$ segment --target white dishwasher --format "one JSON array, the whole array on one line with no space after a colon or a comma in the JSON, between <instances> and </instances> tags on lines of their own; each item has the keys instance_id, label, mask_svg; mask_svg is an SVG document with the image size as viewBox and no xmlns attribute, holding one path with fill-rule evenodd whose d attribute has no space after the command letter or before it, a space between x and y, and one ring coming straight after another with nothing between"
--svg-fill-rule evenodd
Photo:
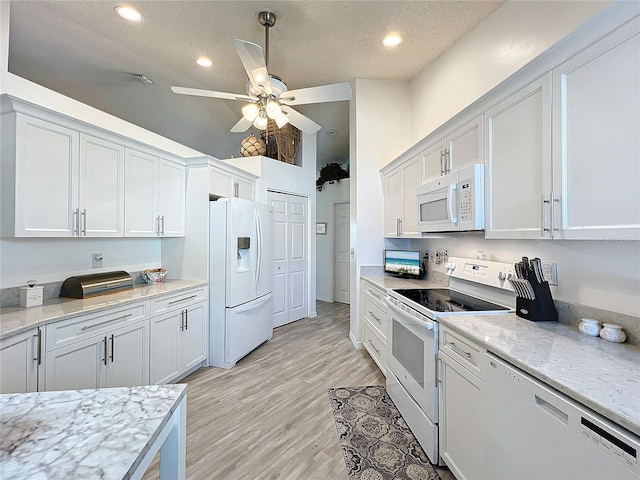
<instances>
[{"instance_id":1,"label":"white dishwasher","mask_svg":"<svg viewBox=\"0 0 640 480\"><path fill-rule=\"evenodd\" d=\"M485 385L487 412L486 423L487 433L485 477L496 480L545 479L607 480L640 479L638 453L640 449L640 437L618 426L492 354L487 353L489 366L486 370Z\"/></svg>"}]
</instances>

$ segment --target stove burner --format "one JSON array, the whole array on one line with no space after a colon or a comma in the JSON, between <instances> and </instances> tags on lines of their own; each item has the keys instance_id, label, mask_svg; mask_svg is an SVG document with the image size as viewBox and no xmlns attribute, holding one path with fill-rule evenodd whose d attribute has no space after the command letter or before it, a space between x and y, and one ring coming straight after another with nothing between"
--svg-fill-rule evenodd
<instances>
[{"instance_id":1,"label":"stove burner","mask_svg":"<svg viewBox=\"0 0 640 480\"><path fill-rule=\"evenodd\" d=\"M426 308L435 312L446 312L501 311L508 311L508 308L498 305L448 289L394 289L394 291L410 300L419 304Z\"/></svg>"}]
</instances>

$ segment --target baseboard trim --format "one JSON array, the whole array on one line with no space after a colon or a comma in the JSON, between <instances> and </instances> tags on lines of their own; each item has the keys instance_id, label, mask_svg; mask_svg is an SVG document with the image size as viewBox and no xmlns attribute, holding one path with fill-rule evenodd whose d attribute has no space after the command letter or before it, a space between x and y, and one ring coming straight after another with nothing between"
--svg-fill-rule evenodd
<instances>
[{"instance_id":1,"label":"baseboard trim","mask_svg":"<svg viewBox=\"0 0 640 480\"><path fill-rule=\"evenodd\" d=\"M308 317L309 318L316 318L318 314L317 315L317 311L311 311L313 312L309 312Z\"/></svg>"},{"instance_id":2,"label":"baseboard trim","mask_svg":"<svg viewBox=\"0 0 640 480\"><path fill-rule=\"evenodd\" d=\"M362 342L356 340L354 335L353 334L350 330L349 337L352 342L352 343L356 349L362 349L364 348Z\"/></svg>"}]
</instances>

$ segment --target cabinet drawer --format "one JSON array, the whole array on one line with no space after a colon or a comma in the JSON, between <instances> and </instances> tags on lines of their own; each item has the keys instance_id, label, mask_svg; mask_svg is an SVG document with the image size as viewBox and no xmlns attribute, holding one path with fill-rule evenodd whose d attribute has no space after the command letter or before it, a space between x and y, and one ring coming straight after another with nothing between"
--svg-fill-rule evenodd
<instances>
[{"instance_id":1,"label":"cabinet drawer","mask_svg":"<svg viewBox=\"0 0 640 480\"><path fill-rule=\"evenodd\" d=\"M364 314L366 319L378 330L378 334L386 341L387 329L387 310L379 305L379 303L373 300L367 295L364 296Z\"/></svg>"},{"instance_id":2,"label":"cabinet drawer","mask_svg":"<svg viewBox=\"0 0 640 480\"><path fill-rule=\"evenodd\" d=\"M182 291L151 300L151 314L153 315L162 313L173 310L179 309L207 299L207 287L203 286L192 290Z\"/></svg>"},{"instance_id":3,"label":"cabinet drawer","mask_svg":"<svg viewBox=\"0 0 640 480\"><path fill-rule=\"evenodd\" d=\"M440 342L439 349L457 361L462 365L479 376L482 365L485 350L476 345L472 342L442 326L440 333Z\"/></svg>"},{"instance_id":4,"label":"cabinet drawer","mask_svg":"<svg viewBox=\"0 0 640 480\"><path fill-rule=\"evenodd\" d=\"M370 299L375 301L379 303L381 307L386 308L386 291L370 284L367 282L362 282L362 288L365 294L365 298L369 297Z\"/></svg>"},{"instance_id":5,"label":"cabinet drawer","mask_svg":"<svg viewBox=\"0 0 640 480\"><path fill-rule=\"evenodd\" d=\"M45 343L47 352L106 332L125 325L139 321L147 317L149 308L147 302L142 302L122 307L110 309L97 314L85 315L70 319L50 324L46 326L46 339Z\"/></svg>"},{"instance_id":6,"label":"cabinet drawer","mask_svg":"<svg viewBox=\"0 0 640 480\"><path fill-rule=\"evenodd\" d=\"M369 353L384 375L386 376L386 365L387 359L386 342L379 336L375 327L366 320L363 327L363 344L365 348Z\"/></svg>"}]
</instances>

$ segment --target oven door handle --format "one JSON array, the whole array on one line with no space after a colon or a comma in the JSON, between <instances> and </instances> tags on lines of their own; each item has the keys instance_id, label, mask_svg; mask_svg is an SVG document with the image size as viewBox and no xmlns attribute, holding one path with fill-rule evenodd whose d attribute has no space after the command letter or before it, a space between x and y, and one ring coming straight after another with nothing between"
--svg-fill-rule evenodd
<instances>
[{"instance_id":1,"label":"oven door handle","mask_svg":"<svg viewBox=\"0 0 640 480\"><path fill-rule=\"evenodd\" d=\"M425 327L428 330L433 330L435 326L434 322L427 320L426 321L416 317L407 312L404 311L397 306L393 303L387 299L387 305L393 310L394 310L404 318L410 318L412 322Z\"/></svg>"}]
</instances>

